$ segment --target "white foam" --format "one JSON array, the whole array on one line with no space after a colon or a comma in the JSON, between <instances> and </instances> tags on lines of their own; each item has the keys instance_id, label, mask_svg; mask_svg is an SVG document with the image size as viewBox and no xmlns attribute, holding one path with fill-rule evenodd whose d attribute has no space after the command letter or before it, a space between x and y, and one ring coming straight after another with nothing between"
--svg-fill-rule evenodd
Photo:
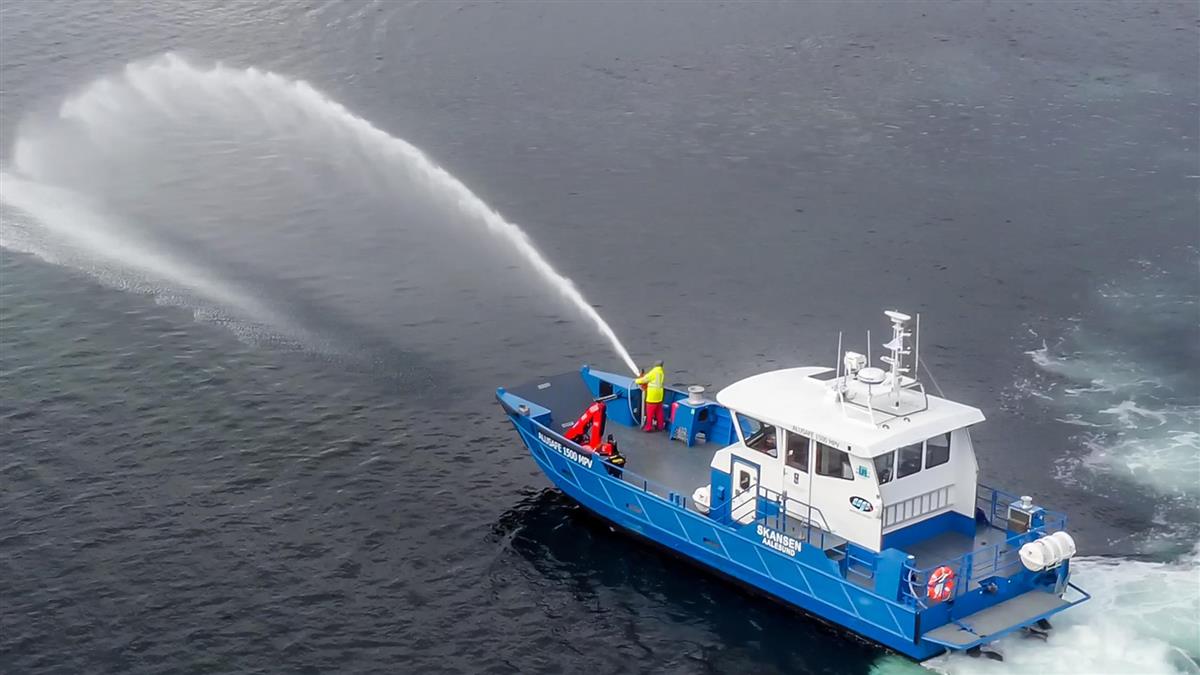
<instances>
[{"instance_id":1,"label":"white foam","mask_svg":"<svg viewBox=\"0 0 1200 675\"><path fill-rule=\"evenodd\" d=\"M958 675L1016 673L1037 675L1056 674L1160 674L1200 672L1193 662L1200 657L1200 569L1196 553L1177 563L1159 563L1103 558L1080 558L1073 561L1072 581L1092 594L1092 599L1059 615L1052 621L1055 627L1046 641L1016 634L999 640L993 647L1005 657L1003 662L957 654L940 657L924 664L937 672Z\"/></svg>"},{"instance_id":2,"label":"white foam","mask_svg":"<svg viewBox=\"0 0 1200 675\"><path fill-rule=\"evenodd\" d=\"M1066 456L1059 461L1059 476L1077 483L1076 469L1081 468L1095 475L1113 476L1153 488L1160 494L1194 499L1200 492L1200 405L1174 400L1164 378L1155 376L1117 350L1090 346L1088 351L1056 355L1044 342L1041 348L1027 352L1035 366L1054 377L1037 383L1019 382L1018 389L1055 407L1057 421L1084 429L1076 439L1085 452Z\"/></svg>"}]
</instances>

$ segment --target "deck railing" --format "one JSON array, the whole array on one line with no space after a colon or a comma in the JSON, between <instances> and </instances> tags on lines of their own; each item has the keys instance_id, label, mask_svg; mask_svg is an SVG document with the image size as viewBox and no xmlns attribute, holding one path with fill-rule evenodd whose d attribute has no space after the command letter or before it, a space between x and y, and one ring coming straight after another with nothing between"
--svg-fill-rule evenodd
<instances>
[{"instance_id":1,"label":"deck railing","mask_svg":"<svg viewBox=\"0 0 1200 675\"><path fill-rule=\"evenodd\" d=\"M730 516L731 522L759 523L805 542L824 548L827 542L826 535L833 536L829 529L826 519L820 509L790 496L785 492L780 492L758 485L753 496L731 510Z\"/></svg>"},{"instance_id":2,"label":"deck railing","mask_svg":"<svg viewBox=\"0 0 1200 675\"><path fill-rule=\"evenodd\" d=\"M552 429L543 424L535 423L538 432L548 436L579 453L589 457L602 465L601 470L611 473L619 472L620 480L647 493L657 496L682 508L699 512L692 500L686 495L679 493L667 486L628 470L611 464L594 450L574 442Z\"/></svg>"},{"instance_id":3,"label":"deck railing","mask_svg":"<svg viewBox=\"0 0 1200 675\"><path fill-rule=\"evenodd\" d=\"M621 480L634 487L639 488L644 492L655 495L682 508L699 512L690 498L663 484L624 469L619 469L621 473ZM614 466L604 462L606 468ZM600 460L598 454L595 459Z\"/></svg>"},{"instance_id":4,"label":"deck railing","mask_svg":"<svg viewBox=\"0 0 1200 675\"><path fill-rule=\"evenodd\" d=\"M1043 536L1064 529L1066 524L1066 514L1043 508L1044 516L1043 524L1035 526L1031 525L1028 531L1010 535L1004 541L922 568L906 565L907 583L902 583L902 595L907 604L922 607L927 606L924 590L931 574L940 567L949 567L955 574L954 598L972 590L976 581L994 577L1007 577L1023 569L1018 553L1021 546L1039 535ZM1017 495L979 484L977 490L976 507L990 526L1003 531L1008 527L1008 507L1021 501Z\"/></svg>"},{"instance_id":5,"label":"deck railing","mask_svg":"<svg viewBox=\"0 0 1200 675\"><path fill-rule=\"evenodd\" d=\"M1018 495L979 484L976 493L976 508L982 512L990 525L999 529L1006 529L1008 509L1010 505L1019 503L1021 499ZM1052 532L1065 526L1066 514L1043 508L1047 532Z\"/></svg>"},{"instance_id":6,"label":"deck railing","mask_svg":"<svg viewBox=\"0 0 1200 675\"><path fill-rule=\"evenodd\" d=\"M935 511L948 507L951 503L951 492L954 485L945 485L907 499L891 504L885 505L883 513L883 528L915 520Z\"/></svg>"}]
</instances>

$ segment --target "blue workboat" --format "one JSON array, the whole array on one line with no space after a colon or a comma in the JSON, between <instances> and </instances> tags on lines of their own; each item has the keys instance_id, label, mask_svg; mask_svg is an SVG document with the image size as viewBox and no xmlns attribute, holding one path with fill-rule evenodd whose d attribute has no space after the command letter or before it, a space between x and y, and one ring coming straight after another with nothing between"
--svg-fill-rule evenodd
<instances>
[{"instance_id":1,"label":"blue workboat","mask_svg":"<svg viewBox=\"0 0 1200 675\"><path fill-rule=\"evenodd\" d=\"M1063 514L1038 505L1033 499L980 484L970 427L985 420L981 410L927 393L920 379L919 319L888 311L892 333L879 368L865 355L838 348L837 367L798 367L762 373L727 386L710 401L701 388L667 389L664 403L671 412L667 432L642 433L643 392L629 376L588 368L497 391L497 398L539 466L558 488L592 512L633 533L799 609L920 661L950 650L1000 657L990 643L1015 631L1046 639L1050 617L1091 597L1069 580L1070 560L1076 550Z\"/></svg>"}]
</instances>

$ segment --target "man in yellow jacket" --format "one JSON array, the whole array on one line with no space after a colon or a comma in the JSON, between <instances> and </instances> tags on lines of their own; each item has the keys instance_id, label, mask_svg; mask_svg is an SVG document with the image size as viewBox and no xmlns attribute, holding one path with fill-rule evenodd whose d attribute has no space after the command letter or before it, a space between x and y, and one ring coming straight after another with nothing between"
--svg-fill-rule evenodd
<instances>
[{"instance_id":1,"label":"man in yellow jacket","mask_svg":"<svg viewBox=\"0 0 1200 675\"><path fill-rule=\"evenodd\" d=\"M655 362L651 369L635 380L636 384L644 386L646 407L643 431L649 432L665 428L663 408L665 374L662 360Z\"/></svg>"}]
</instances>

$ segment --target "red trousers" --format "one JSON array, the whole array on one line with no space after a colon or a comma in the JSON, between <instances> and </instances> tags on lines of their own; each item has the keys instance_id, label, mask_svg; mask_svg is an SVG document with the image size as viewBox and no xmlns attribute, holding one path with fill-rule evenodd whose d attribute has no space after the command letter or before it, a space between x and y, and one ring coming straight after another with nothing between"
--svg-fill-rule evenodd
<instances>
[{"instance_id":1,"label":"red trousers","mask_svg":"<svg viewBox=\"0 0 1200 675\"><path fill-rule=\"evenodd\" d=\"M657 403L647 403L646 407L644 431L649 431L661 429L665 429L664 414L662 401Z\"/></svg>"}]
</instances>

